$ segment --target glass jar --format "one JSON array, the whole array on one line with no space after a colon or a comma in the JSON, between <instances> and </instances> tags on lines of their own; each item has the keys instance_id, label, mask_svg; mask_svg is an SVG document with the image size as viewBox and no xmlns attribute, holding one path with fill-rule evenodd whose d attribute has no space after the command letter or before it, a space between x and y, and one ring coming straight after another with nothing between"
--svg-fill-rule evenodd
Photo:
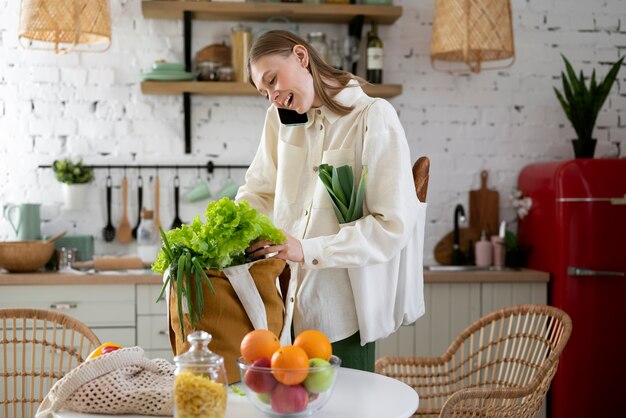
<instances>
[{"instance_id":1,"label":"glass jar","mask_svg":"<svg viewBox=\"0 0 626 418\"><path fill-rule=\"evenodd\" d=\"M250 27L239 24L236 26L231 28L231 45L232 43L231 52L231 61L234 69L236 81L243 83L248 82L248 67L247 69L248 55L251 47L252 39L252 35Z\"/></svg>"},{"instance_id":2,"label":"glass jar","mask_svg":"<svg viewBox=\"0 0 626 418\"><path fill-rule=\"evenodd\" d=\"M227 66L225 67L220 67L217 72L219 81L229 81L227 82L235 81L235 72L233 68L234 67Z\"/></svg>"},{"instance_id":3,"label":"glass jar","mask_svg":"<svg viewBox=\"0 0 626 418\"><path fill-rule=\"evenodd\" d=\"M331 44L329 54L329 60L328 64L333 67L342 71L343 67L343 58L339 44L338 39L334 38L331 40Z\"/></svg>"},{"instance_id":4,"label":"glass jar","mask_svg":"<svg viewBox=\"0 0 626 418\"><path fill-rule=\"evenodd\" d=\"M198 72L197 79L200 81L218 81L218 70L222 63L215 61L202 61L197 63L196 67Z\"/></svg>"},{"instance_id":5,"label":"glass jar","mask_svg":"<svg viewBox=\"0 0 626 418\"><path fill-rule=\"evenodd\" d=\"M197 331L188 335L187 339L191 346L188 351L175 357L174 361L176 365L174 388L174 417L179 418L222 418L226 415L227 395L227 380L223 357L212 352L207 348L212 338L206 331Z\"/></svg>"},{"instance_id":6,"label":"glass jar","mask_svg":"<svg viewBox=\"0 0 626 418\"><path fill-rule=\"evenodd\" d=\"M307 40L312 47L317 51L320 56L324 61L324 62L328 63L328 47L326 43L326 37L324 32L310 32L307 36Z\"/></svg>"}]
</instances>

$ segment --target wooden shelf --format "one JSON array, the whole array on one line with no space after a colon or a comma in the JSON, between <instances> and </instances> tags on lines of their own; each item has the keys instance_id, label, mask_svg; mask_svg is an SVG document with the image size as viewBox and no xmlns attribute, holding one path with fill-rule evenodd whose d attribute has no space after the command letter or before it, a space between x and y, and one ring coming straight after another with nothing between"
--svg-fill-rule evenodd
<instances>
[{"instance_id":1,"label":"wooden shelf","mask_svg":"<svg viewBox=\"0 0 626 418\"><path fill-rule=\"evenodd\" d=\"M191 12L193 19L233 21L264 21L272 17L283 16L292 21L301 22L348 23L356 16L363 15L366 23L374 21L380 24L388 25L394 23L402 14L402 6L353 5L288 3L239 2L228 2L193 1L183 0L179 1L165 0L142 0L142 10L144 17L156 19L182 19L185 11Z\"/></svg>"},{"instance_id":2,"label":"wooden shelf","mask_svg":"<svg viewBox=\"0 0 626 418\"><path fill-rule=\"evenodd\" d=\"M172 82L150 81L145 81L141 83L141 90L143 94L166 95L187 93L205 95L251 96L260 95L252 86L246 83L226 82L204 82L190 81ZM380 85L365 85L363 88L366 93L373 97L391 98L402 94L402 85L388 84Z\"/></svg>"}]
</instances>

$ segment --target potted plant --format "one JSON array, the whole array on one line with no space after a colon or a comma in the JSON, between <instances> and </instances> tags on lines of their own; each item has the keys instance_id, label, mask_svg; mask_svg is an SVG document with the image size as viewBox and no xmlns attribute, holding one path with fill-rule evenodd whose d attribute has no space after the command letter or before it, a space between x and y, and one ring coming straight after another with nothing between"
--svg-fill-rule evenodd
<instances>
[{"instance_id":1,"label":"potted plant","mask_svg":"<svg viewBox=\"0 0 626 418\"><path fill-rule=\"evenodd\" d=\"M63 192L65 200L65 208L71 210L78 210L83 209L86 199L88 184L94 177L92 168L83 164L82 158L77 163L73 163L71 159L63 159L61 160L55 160L52 166L53 170L58 181L63 184Z\"/></svg>"},{"instance_id":2,"label":"potted plant","mask_svg":"<svg viewBox=\"0 0 626 418\"><path fill-rule=\"evenodd\" d=\"M572 66L565 56L561 55L565 63L566 73L562 72L561 76L563 85L563 92L554 88L557 97L567 117L571 122L578 137L572 141L576 158L593 158L597 140L592 136L598 114L605 101L621 67L624 57L615 62L601 83L597 83L594 68L588 87L585 83L583 71L581 71L578 78Z\"/></svg>"}]
</instances>

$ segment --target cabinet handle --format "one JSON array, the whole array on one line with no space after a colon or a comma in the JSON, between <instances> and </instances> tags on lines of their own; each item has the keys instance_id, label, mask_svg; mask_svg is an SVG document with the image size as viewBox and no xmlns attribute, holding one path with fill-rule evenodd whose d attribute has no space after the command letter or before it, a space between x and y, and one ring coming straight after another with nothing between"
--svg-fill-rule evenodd
<instances>
[{"instance_id":1,"label":"cabinet handle","mask_svg":"<svg viewBox=\"0 0 626 418\"><path fill-rule=\"evenodd\" d=\"M567 271L568 275L573 276L619 276L623 277L625 275L624 272L612 271L607 271L595 270L583 268L569 266Z\"/></svg>"},{"instance_id":2,"label":"cabinet handle","mask_svg":"<svg viewBox=\"0 0 626 418\"><path fill-rule=\"evenodd\" d=\"M163 330L158 331L158 334L161 335L166 335L168 334L167 331Z\"/></svg>"},{"instance_id":3,"label":"cabinet handle","mask_svg":"<svg viewBox=\"0 0 626 418\"><path fill-rule=\"evenodd\" d=\"M77 308L77 304L75 303L54 303L50 305L50 309L65 310L73 309Z\"/></svg>"}]
</instances>

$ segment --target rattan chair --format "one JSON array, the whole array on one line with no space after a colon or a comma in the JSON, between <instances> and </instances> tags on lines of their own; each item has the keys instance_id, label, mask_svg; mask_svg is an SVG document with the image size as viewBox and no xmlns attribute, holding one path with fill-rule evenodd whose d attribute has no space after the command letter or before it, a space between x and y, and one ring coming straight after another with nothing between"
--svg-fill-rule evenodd
<instances>
[{"instance_id":1,"label":"rattan chair","mask_svg":"<svg viewBox=\"0 0 626 418\"><path fill-rule=\"evenodd\" d=\"M572 327L571 318L561 310L547 305L518 305L491 313L478 320L463 331L441 357L383 357L376 361L376 372L402 381L414 388L420 396L420 403L414 417L483 417L512 418L533 417L537 414L557 368L559 357L571 333Z\"/></svg>"},{"instance_id":2,"label":"rattan chair","mask_svg":"<svg viewBox=\"0 0 626 418\"><path fill-rule=\"evenodd\" d=\"M84 360L101 343L96 335L83 323L59 312L33 309L0 309L0 415L4 418L29 418L34 416L40 403L55 382Z\"/></svg>"}]
</instances>

